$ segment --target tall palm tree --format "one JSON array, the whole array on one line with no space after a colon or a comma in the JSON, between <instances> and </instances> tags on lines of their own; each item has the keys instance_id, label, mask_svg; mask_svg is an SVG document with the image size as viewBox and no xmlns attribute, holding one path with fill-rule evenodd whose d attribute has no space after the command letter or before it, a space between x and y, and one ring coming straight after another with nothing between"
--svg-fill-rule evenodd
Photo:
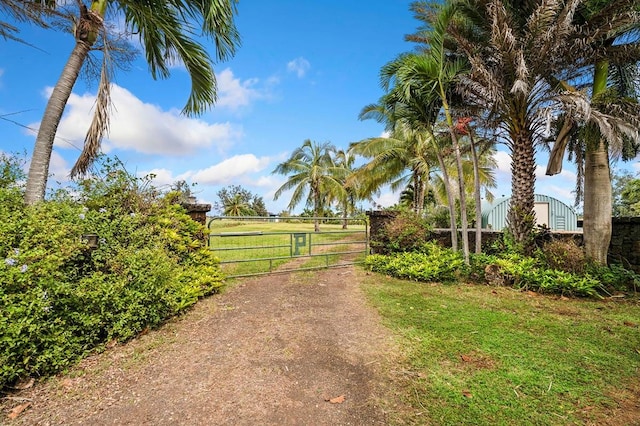
<instances>
[{"instance_id":1,"label":"tall palm tree","mask_svg":"<svg viewBox=\"0 0 640 426\"><path fill-rule=\"evenodd\" d=\"M490 189L496 187L496 183L494 170L497 166L495 159L495 149L493 141L482 138L477 138L469 124L466 120L458 120L462 127L456 125L456 132L459 133L462 155L462 166L465 192L465 198L474 199L476 229L475 252L480 254L482 241L481 210L481 198L484 191L485 198L490 201L494 198ZM433 186L439 199L444 199L446 194L442 176L438 172L434 176ZM457 166L452 158L445 164L449 170L449 175L456 179L458 178ZM461 196L456 193L456 200Z\"/></svg>"},{"instance_id":2,"label":"tall palm tree","mask_svg":"<svg viewBox=\"0 0 640 426\"><path fill-rule=\"evenodd\" d=\"M336 177L342 174L340 167L335 165L332 155L335 153L336 149L331 143L327 142L320 144L307 139L302 145L294 150L289 159L278 165L272 172L290 177L274 194L274 200L278 199L285 191L294 190L288 206L290 210L294 208L304 199L307 205L313 207L314 213L314 232L319 232L319 218L322 214L326 202L331 196L342 195L345 191L341 179Z\"/></svg>"},{"instance_id":3,"label":"tall palm tree","mask_svg":"<svg viewBox=\"0 0 640 426\"><path fill-rule=\"evenodd\" d=\"M55 135L66 104L82 67L91 51L98 46L103 50L103 65L94 116L86 138L83 152L72 170L72 175L85 173L98 152L102 137L108 129L110 94L109 38L105 19L110 15L116 19L122 17L127 30L138 36L153 78L167 78L170 73L170 66L176 62L183 63L191 78L191 91L182 113L191 115L202 113L216 101L216 84L212 60L205 47L196 38L197 31L215 42L217 59L222 60L233 55L240 40L233 21L237 0L170 0L159 2L148 0L93 0L86 2L78 0L74 28L75 45L47 103L37 136L26 187L25 200L29 205L43 199L47 181L49 164Z\"/></svg>"},{"instance_id":4,"label":"tall palm tree","mask_svg":"<svg viewBox=\"0 0 640 426\"><path fill-rule=\"evenodd\" d=\"M512 159L512 196L508 216L509 231L526 252L533 249L532 231L534 224L535 144L543 139L548 113L553 104L556 86L548 80L553 75L564 77L572 65L565 62L566 52L577 47L570 44L570 36L574 30L571 25L575 6L581 0L568 0L564 2L493 0L458 0L458 9L464 18L453 22L449 29L460 49L467 57L471 65L471 73L461 79L460 89L470 102L484 109L491 123L503 132L506 145L510 148Z\"/></svg>"},{"instance_id":5,"label":"tall palm tree","mask_svg":"<svg viewBox=\"0 0 640 426\"><path fill-rule=\"evenodd\" d=\"M590 77L591 83L589 103L596 112L607 112L617 120L608 120L612 125L603 127L596 114L590 113L582 119L567 113L550 157L547 172L548 176L561 172L564 151L567 146L573 148L579 171L578 175L584 179L584 190L576 192L584 195L584 243L586 256L597 263L606 264L608 249L611 237L612 197L611 188L610 153L615 156L628 155L630 147L634 157L637 150L637 134L631 135L623 129L628 126L637 128L640 111L637 103L638 67L637 63L640 58L640 41L637 35L640 25L639 7L637 1L623 1L613 0L599 1L587 0L579 5L574 20L581 30L575 37L589 43L589 47L581 50L587 76L581 76L582 82Z\"/></svg>"},{"instance_id":6,"label":"tall palm tree","mask_svg":"<svg viewBox=\"0 0 640 426\"><path fill-rule=\"evenodd\" d=\"M411 95L423 100L438 99L441 106L448 132L457 170L458 193L462 194L466 193L462 170L462 156L457 134L454 129L454 124L450 104L450 93L456 80L464 70L466 64L459 59L449 60L446 56L443 43L443 35L449 19L453 16L453 9L442 8L442 13L438 14L431 36L432 42L429 49L419 54L410 54L401 56L393 68L393 76L402 93L410 93L412 88L421 88ZM468 263L469 257L468 228L465 197L460 197L460 208L463 254Z\"/></svg>"}]
</instances>

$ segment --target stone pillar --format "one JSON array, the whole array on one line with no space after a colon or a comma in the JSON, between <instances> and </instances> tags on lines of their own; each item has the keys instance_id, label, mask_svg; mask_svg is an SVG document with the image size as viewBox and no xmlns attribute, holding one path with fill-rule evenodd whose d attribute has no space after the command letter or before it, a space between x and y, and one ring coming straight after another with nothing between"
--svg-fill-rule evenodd
<instances>
[{"instance_id":1,"label":"stone pillar","mask_svg":"<svg viewBox=\"0 0 640 426\"><path fill-rule=\"evenodd\" d=\"M371 253L374 254L385 254L387 241L384 231L385 225L394 219L398 215L398 211L370 211L366 213L369 219L369 233Z\"/></svg>"},{"instance_id":2,"label":"stone pillar","mask_svg":"<svg viewBox=\"0 0 640 426\"><path fill-rule=\"evenodd\" d=\"M193 198L188 201L194 201L180 204L187 212L191 219L199 223L203 226L206 226L207 214L211 209L211 204L200 204L195 202L195 197L191 197ZM204 234L200 231L196 237L201 240L205 240Z\"/></svg>"}]
</instances>

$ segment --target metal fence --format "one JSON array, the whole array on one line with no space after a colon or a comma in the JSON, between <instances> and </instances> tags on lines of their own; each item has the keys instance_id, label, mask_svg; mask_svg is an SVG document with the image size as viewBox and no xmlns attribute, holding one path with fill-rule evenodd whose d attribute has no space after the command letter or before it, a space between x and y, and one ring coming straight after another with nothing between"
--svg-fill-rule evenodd
<instances>
[{"instance_id":1,"label":"metal fence","mask_svg":"<svg viewBox=\"0 0 640 426\"><path fill-rule=\"evenodd\" d=\"M208 219L209 236L208 247L219 258L223 270L228 278L283 272L299 271L350 265L361 262L368 252L369 242L368 228L366 219L355 219L292 217L212 217ZM314 231L314 223L317 219L320 231Z\"/></svg>"}]
</instances>

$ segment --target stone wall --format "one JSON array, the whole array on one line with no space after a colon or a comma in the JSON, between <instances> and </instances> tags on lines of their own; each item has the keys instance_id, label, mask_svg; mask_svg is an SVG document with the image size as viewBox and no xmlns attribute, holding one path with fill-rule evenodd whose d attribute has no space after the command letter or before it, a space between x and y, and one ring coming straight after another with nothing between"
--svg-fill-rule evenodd
<instances>
[{"instance_id":1,"label":"stone wall","mask_svg":"<svg viewBox=\"0 0 640 426\"><path fill-rule=\"evenodd\" d=\"M612 237L609 249L608 257L610 263L614 263L621 264L626 267L640 273L640 217L624 217L620 218L613 218L612 225Z\"/></svg>"},{"instance_id":2,"label":"stone wall","mask_svg":"<svg viewBox=\"0 0 640 426\"><path fill-rule=\"evenodd\" d=\"M640 273L640 217L628 217L624 218L612 218L612 237L609 249L609 262L619 264ZM370 233L372 252L376 252L376 241L380 245L380 236L385 224L396 216L396 212L383 211L368 212L370 226ZM503 232L484 229L482 233L482 242L483 248L490 246L495 240L501 238ZM451 247L450 229L434 229L434 238L444 246ZM582 234L570 232L556 232L551 234L554 238L567 239L574 239L580 246L582 243ZM475 245L475 229L469 229L469 242L472 252Z\"/></svg>"}]
</instances>

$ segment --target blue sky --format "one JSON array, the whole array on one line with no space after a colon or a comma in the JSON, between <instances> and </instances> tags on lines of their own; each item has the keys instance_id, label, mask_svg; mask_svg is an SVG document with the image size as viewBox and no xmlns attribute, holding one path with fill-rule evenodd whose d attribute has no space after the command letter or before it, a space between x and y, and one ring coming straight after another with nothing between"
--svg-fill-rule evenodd
<instances>
[{"instance_id":1,"label":"blue sky","mask_svg":"<svg viewBox=\"0 0 640 426\"><path fill-rule=\"evenodd\" d=\"M358 114L365 105L376 102L383 93L379 83L379 68L399 54L411 50L414 45L404 41L404 36L415 31L418 24L409 10L410 0L382 0L360 1L240 0L236 23L243 42L233 59L215 65L219 99L215 107L196 119L179 115L189 93L189 79L183 68L175 67L169 79L153 81L141 55L128 71L117 70L112 91L113 111L110 135L103 143L103 152L121 158L129 171L142 175L154 172L156 185L163 186L182 179L197 184L194 189L200 202L214 203L217 190L232 184L240 185L263 197L269 211L276 213L286 209L289 200L286 194L274 202L273 193L287 178L270 172L306 139L331 143L345 150L351 142L381 135L384 127L372 120L358 121ZM74 44L71 34L21 25L21 37L38 48L0 39L0 151L32 153L35 135L24 127L37 128L50 90L55 83ZM80 78L76 84L59 129L52 158L50 183L67 181L69 170L76 159L90 120L97 84ZM536 192L552 196L572 206L576 171L568 164L560 176L544 177L545 155L541 153L537 176ZM493 191L497 197L510 195L510 159L504 147L499 147L497 177L500 186ZM396 195L384 189L376 203L387 206L397 202ZM372 208L368 201L363 207Z\"/></svg>"}]
</instances>

